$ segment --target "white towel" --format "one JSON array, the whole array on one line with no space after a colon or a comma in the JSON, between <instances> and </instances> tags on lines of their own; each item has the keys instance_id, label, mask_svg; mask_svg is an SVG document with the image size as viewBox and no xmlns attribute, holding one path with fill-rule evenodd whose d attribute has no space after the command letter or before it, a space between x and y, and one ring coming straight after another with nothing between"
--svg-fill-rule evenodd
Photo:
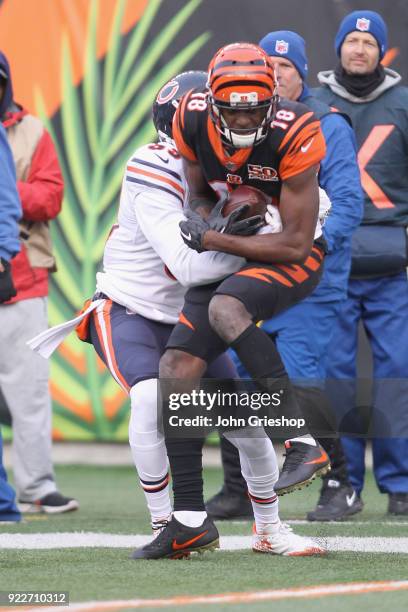
<instances>
[{"instance_id":1,"label":"white towel","mask_svg":"<svg viewBox=\"0 0 408 612\"><path fill-rule=\"evenodd\" d=\"M56 349L63 341L70 332L73 331L81 320L106 300L102 299L99 299L92 302L88 308L82 313L76 317L42 332L33 338L27 341L27 345L35 352L48 359Z\"/></svg>"}]
</instances>

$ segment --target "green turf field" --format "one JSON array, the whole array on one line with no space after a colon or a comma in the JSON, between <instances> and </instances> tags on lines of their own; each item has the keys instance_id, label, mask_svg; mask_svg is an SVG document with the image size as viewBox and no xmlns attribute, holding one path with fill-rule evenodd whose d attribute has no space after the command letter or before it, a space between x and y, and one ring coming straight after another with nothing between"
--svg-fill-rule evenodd
<instances>
[{"instance_id":1,"label":"green turf field","mask_svg":"<svg viewBox=\"0 0 408 612\"><path fill-rule=\"evenodd\" d=\"M219 551L181 561L136 562L129 559L131 548L70 548L46 550L0 550L0 590L55 590L70 591L71 602L144 598L161 598L180 595L192 595L265 590L324 584L408 579L408 555L396 554L351 552L331 552L324 558L285 558L255 554L250 551ZM122 467L70 467L60 467L57 472L59 486L64 493L76 496L82 505L78 512L55 517L36 516L17 526L0 525L0 533L92 532L110 534L149 534L149 526L143 498L133 469ZM372 537L408 537L408 521L391 520L385 515L387 498L377 493L370 474L363 497L366 505L363 513L345 523L293 525L296 532L323 537L339 536ZM388 605L396 612L408 609L408 591L334 596L316 599L240 604L182 606L184 610L210 609L215 610L270 610L273 605L279 605L280 612L293 611L302 606L305 612L329 604L332 611L346 611L351 606L357 610L384 610ZM319 484L285 497L281 501L281 518L286 519L304 519L306 511L314 506ZM220 535L250 535L251 523L219 523ZM221 475L219 469L207 469L205 476L207 496L216 491L220 483Z\"/></svg>"}]
</instances>

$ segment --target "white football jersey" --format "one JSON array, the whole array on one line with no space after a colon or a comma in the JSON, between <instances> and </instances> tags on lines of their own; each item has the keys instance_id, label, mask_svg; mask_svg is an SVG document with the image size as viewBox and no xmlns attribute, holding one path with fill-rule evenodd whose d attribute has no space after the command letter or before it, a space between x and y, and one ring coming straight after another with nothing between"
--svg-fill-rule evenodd
<instances>
[{"instance_id":1,"label":"white football jersey","mask_svg":"<svg viewBox=\"0 0 408 612\"><path fill-rule=\"evenodd\" d=\"M188 199L188 189L183 172L181 159L177 151L166 143L146 145L138 149L128 162L122 184L117 224L113 226L105 247L102 272L97 273L97 290L134 312L153 320L173 324L177 322L187 288L196 285L206 284L220 280L240 269L245 262L242 258L218 252L206 252L199 254L190 248L182 241L178 223L184 219L183 208Z\"/></svg>"}]
</instances>

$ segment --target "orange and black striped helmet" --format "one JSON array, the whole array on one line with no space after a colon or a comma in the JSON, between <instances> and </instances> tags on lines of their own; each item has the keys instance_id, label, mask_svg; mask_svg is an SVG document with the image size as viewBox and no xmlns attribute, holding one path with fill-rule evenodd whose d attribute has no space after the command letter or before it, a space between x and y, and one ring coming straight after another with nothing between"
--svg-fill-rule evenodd
<instances>
[{"instance_id":1,"label":"orange and black striped helmet","mask_svg":"<svg viewBox=\"0 0 408 612\"><path fill-rule=\"evenodd\" d=\"M237 148L250 147L260 143L266 136L273 116L277 100L277 90L273 67L269 57L258 45L243 42L230 44L220 49L211 60L209 67L208 80L210 115L224 142ZM258 109L264 108L265 112L260 125L254 129L230 129L227 124L222 114L222 109L245 110Z\"/></svg>"}]
</instances>

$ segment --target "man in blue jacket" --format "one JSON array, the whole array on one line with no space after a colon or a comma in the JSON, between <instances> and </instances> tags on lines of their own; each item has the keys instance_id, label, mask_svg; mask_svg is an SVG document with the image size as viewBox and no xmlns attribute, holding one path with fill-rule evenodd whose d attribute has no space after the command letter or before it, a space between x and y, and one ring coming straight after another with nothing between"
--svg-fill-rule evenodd
<instances>
[{"instance_id":1,"label":"man in blue jacket","mask_svg":"<svg viewBox=\"0 0 408 612\"><path fill-rule=\"evenodd\" d=\"M331 200L332 208L324 224L323 232L328 248L322 280L310 297L271 320L264 322L263 329L274 335L277 347L290 377L295 381L304 414L312 416L321 413L326 402L321 390L326 376L325 358L330 337L343 302L347 296L347 284L350 267L350 249L352 233L360 223L362 215L362 194L353 131L345 117L312 96L305 82L307 75L307 61L304 39L294 32L288 31L276 31L266 35L259 44L273 59L278 78L280 96L301 102L310 107L320 120L326 142L327 152L319 171L319 184ZM323 484L317 508L308 514L308 520L340 520L361 510L362 504L348 481L345 457L339 439L319 437L319 441L328 453L332 464L332 471L323 478ZM207 503L207 511L215 518L222 519L251 516L251 508L247 501L244 481L240 473L238 454L226 439L221 441L225 481L220 492Z\"/></svg>"},{"instance_id":2,"label":"man in blue jacket","mask_svg":"<svg viewBox=\"0 0 408 612\"><path fill-rule=\"evenodd\" d=\"M388 513L408 516L408 293L407 270L408 182L408 88L400 86L401 76L394 71L381 66L381 61L387 48L387 28L381 16L373 11L362 10L349 13L341 23L335 39L335 48L340 61L335 70L318 73L322 87L315 91L319 99L349 115L355 129L364 195L364 218L353 238L351 278L349 283L347 300L330 345L328 365L329 390L339 415L343 414L344 431L355 433L359 430L372 438L374 475L380 492L388 494ZM368 428L355 406L357 330L360 321L364 326L372 349L374 378L371 422ZM359 494L364 483L366 437L344 437L343 444L347 458L351 482Z\"/></svg>"},{"instance_id":3,"label":"man in blue jacket","mask_svg":"<svg viewBox=\"0 0 408 612\"><path fill-rule=\"evenodd\" d=\"M4 129L0 124L0 303L8 300L16 294L11 277L9 260L20 250L19 239L19 231L18 222L21 216L21 204L17 193L15 169L12 155ZM7 481L7 477L2 462L2 440L0 431L0 522L15 522L21 520L21 516L15 504L15 493Z\"/></svg>"}]
</instances>

